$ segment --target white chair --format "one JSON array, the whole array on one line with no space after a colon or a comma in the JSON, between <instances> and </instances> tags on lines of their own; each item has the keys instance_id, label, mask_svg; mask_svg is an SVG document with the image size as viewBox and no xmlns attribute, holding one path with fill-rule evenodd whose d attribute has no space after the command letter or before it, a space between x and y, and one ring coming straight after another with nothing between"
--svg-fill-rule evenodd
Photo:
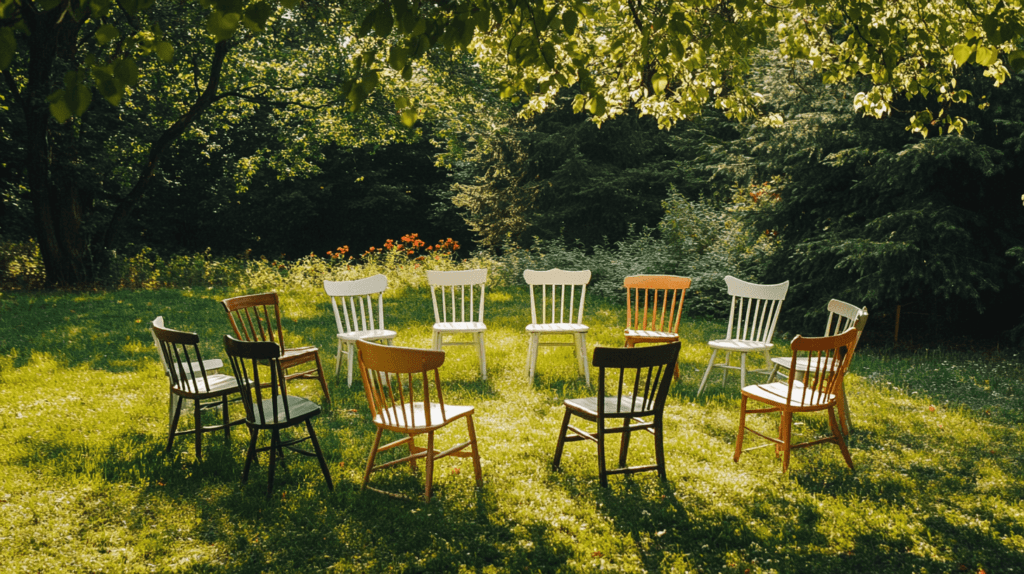
<instances>
[{"instance_id":1,"label":"white chair","mask_svg":"<svg viewBox=\"0 0 1024 574\"><path fill-rule=\"evenodd\" d=\"M824 336L828 337L841 334L851 328L855 328L858 342L865 326L868 316L867 307L860 308L837 299L831 299L827 306L829 312ZM847 435L852 427L849 407L846 397L845 386L841 380L840 394L839 398L840 404L839 414L842 431ZM791 370L792 366L792 357L776 357L771 360L774 366L768 381L769 384L773 382L780 369ZM795 367L800 381L805 380L809 372L813 373L815 369L815 364L808 362L805 357L798 357ZM855 345L850 351L851 355L857 346Z\"/></svg>"},{"instance_id":2,"label":"white chair","mask_svg":"<svg viewBox=\"0 0 1024 574\"><path fill-rule=\"evenodd\" d=\"M769 350L773 347L772 340L782 303L788 291L789 281L773 285L761 285L746 282L731 276L725 276L728 292L732 299L726 338L709 341L712 353L698 391L698 397L703 390L712 369L718 367L723 369L723 386L729 370L740 370L741 388L746 387L747 361L747 353L763 353L767 364L772 364ZM730 365L731 353L740 354L740 366ZM718 351L725 351L725 363L714 363ZM765 369L752 369L751 372L768 374L772 371Z\"/></svg>"},{"instance_id":3,"label":"white chair","mask_svg":"<svg viewBox=\"0 0 1024 574\"><path fill-rule=\"evenodd\" d=\"M441 351L443 346L476 346L479 359L481 379L486 381L486 357L484 335L486 331L484 320L484 304L487 269L453 271L425 271L430 286L435 320L433 327L432 345L434 350ZM444 336L470 334L473 341L444 341Z\"/></svg>"},{"instance_id":4,"label":"white chair","mask_svg":"<svg viewBox=\"0 0 1024 574\"><path fill-rule=\"evenodd\" d=\"M342 354L348 355L347 385L351 388L353 377L354 361L356 353L356 344L357 340L382 341L389 345L397 335L395 331L384 329L383 294L387 287L387 277L380 274L366 278L350 281L334 281L324 280L324 290L331 299L338 332L338 344L335 374L340 372ZM374 311L374 296L376 296L376 319Z\"/></svg>"},{"instance_id":5,"label":"white chair","mask_svg":"<svg viewBox=\"0 0 1024 574\"><path fill-rule=\"evenodd\" d=\"M591 277L591 271L564 271L557 268L545 271L525 270L523 275L526 282L530 287L531 309L531 324L526 326L526 331L530 336L527 361L529 382L533 385L539 346L574 346L579 370L589 386L590 382L585 335L590 328L582 322L584 308L586 287ZM541 335L571 335L574 342L540 342Z\"/></svg>"}]
</instances>

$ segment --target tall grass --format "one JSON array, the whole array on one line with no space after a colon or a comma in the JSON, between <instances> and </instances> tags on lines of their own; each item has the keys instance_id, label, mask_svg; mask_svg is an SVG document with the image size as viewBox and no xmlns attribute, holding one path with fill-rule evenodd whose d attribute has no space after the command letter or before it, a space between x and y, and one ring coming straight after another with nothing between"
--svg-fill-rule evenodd
<instances>
[{"instance_id":1,"label":"tall grass","mask_svg":"<svg viewBox=\"0 0 1024 574\"><path fill-rule=\"evenodd\" d=\"M373 433L358 375L351 390L334 370L335 322L318 280L371 274L379 268L343 267L336 258L316 257L300 261L308 270L262 268L255 278L233 284L145 290L112 289L83 292L18 291L0 296L0 565L12 572L668 572L1016 572L1024 568L1024 442L1021 429L1024 368L1016 355L860 349L847 382L854 427L850 443L857 470L850 472L833 444L795 451L790 473L784 475L770 448L750 451L736 464L731 460L738 421L738 379L714 377L700 398L695 394L709 354L706 341L725 332L721 322L688 315L684 320L681 378L673 387L666 412L667 482L652 473L612 478L608 490L598 486L595 448L585 443L568 444L560 472L549 470L564 398L589 394L568 349L542 350L534 386L525 383L528 303L525 284L495 282L487 294L488 381L480 381L473 349L451 348L442 372L448 402L475 405L485 487L475 490L471 468L455 458L440 462L431 504L391 499L359 488ZM208 436L203 462L196 461L189 440L178 440L167 454L167 384L147 330L148 320L163 314L169 326L199 332L206 358L223 357L221 337L231 329L217 301L228 296L274 287L282 292L288 343L320 346L334 402L315 423L337 488L328 492L315 460L291 459L275 477L275 496L265 501L266 459L240 484L246 434L237 430L228 446L220 436ZM399 332L398 345L429 347L432 313L420 266L380 267L392 281L385 299L386 324ZM618 297L593 297L587 301L588 345L621 345L624 310ZM373 476L376 486L414 496L422 492L422 476L402 467ZM633 437L630 464L645 464L654 459L650 438ZM823 416L800 417L794 432L804 438L827 430ZM290 391L324 403L317 384L296 383ZM444 437L460 441L459 428Z\"/></svg>"}]
</instances>

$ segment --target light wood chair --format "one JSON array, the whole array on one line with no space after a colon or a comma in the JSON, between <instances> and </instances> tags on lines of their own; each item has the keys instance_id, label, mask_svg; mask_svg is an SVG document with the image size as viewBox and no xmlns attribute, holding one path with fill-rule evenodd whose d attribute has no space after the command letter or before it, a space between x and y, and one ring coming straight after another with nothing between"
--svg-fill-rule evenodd
<instances>
[{"instance_id":1,"label":"light wood chair","mask_svg":"<svg viewBox=\"0 0 1024 574\"><path fill-rule=\"evenodd\" d=\"M486 381L486 356L484 336L487 328L484 322L484 306L487 269L452 271L425 271L430 286L435 320L433 327L432 345L434 350L441 350L445 346L476 346L479 360L481 379ZM472 337L472 341L444 341L444 336L468 334Z\"/></svg>"},{"instance_id":2,"label":"light wood chair","mask_svg":"<svg viewBox=\"0 0 1024 574\"><path fill-rule=\"evenodd\" d=\"M856 328L851 328L839 335L815 338L796 336L791 343L792 355L790 359L791 365L803 360L813 367L804 372L806 376L803 381L796 379L798 369L790 369L787 383L777 382L746 386L741 391L741 406L739 429L734 457L734 461L738 462L742 452L745 432L750 432L775 444L777 452L781 452L783 457L783 472L788 470L791 449L802 448L825 442L832 442L838 445L848 466L853 470L853 462L835 414L842 387L842 381L852 356L857 339ZM797 444L792 444L792 418L795 413L827 411L831 435ZM747 414L780 413L781 417L778 436L770 436L754 430L747 426ZM765 404L765 408L747 409L749 399Z\"/></svg>"},{"instance_id":3,"label":"light wood chair","mask_svg":"<svg viewBox=\"0 0 1024 574\"><path fill-rule=\"evenodd\" d=\"M226 443L230 444L230 426L244 423L244 418L229 420L229 398L241 392L233 376L207 372L207 365L222 366L221 360L203 361L198 345L200 340L198 334L164 328L162 318L158 317L151 325L151 331L160 353L170 385L169 430L166 451L171 451L175 436L194 434L195 453L197 460L202 460L202 435L223 429ZM177 430L184 401L193 401L194 428L186 430ZM222 425L208 426L203 424L202 412L211 409L221 410Z\"/></svg>"},{"instance_id":4,"label":"light wood chair","mask_svg":"<svg viewBox=\"0 0 1024 574\"><path fill-rule=\"evenodd\" d=\"M582 322L585 301L586 287L591 277L591 271L564 271L557 268L545 271L525 270L523 274L526 282L529 286L531 303L531 323L526 326L526 332L530 337L527 361L529 383L533 384L538 356L539 346L573 346L580 373L589 385L590 381L586 342L586 337L589 327ZM573 341L541 342L541 336L571 336Z\"/></svg>"},{"instance_id":5,"label":"light wood chair","mask_svg":"<svg viewBox=\"0 0 1024 574\"><path fill-rule=\"evenodd\" d=\"M162 365L166 376L170 378L171 374L170 369L170 362L164 354L162 346L152 327L166 328L163 316L159 316L150 322L150 330ZM190 363L188 368L192 371L198 371L203 368L208 375L218 374L220 369L223 368L223 361L219 359L206 359L199 363ZM182 399L171 390L169 392L169 421L173 420L174 413L179 407L178 403Z\"/></svg>"},{"instance_id":6,"label":"light wood chair","mask_svg":"<svg viewBox=\"0 0 1024 574\"><path fill-rule=\"evenodd\" d=\"M245 422L251 433L242 475L242 482L246 483L252 462L258 460L258 452L269 452L267 498L272 494L277 459L283 455L285 449L306 456L316 457L329 489L333 490L333 483L311 421L321 413L320 405L306 399L288 394L284 379L285 370L279 345L274 342L256 342L242 341L226 335L224 339L225 348L231 363L246 411ZM302 424L306 430L306 435L290 438L282 438L282 431ZM272 437L269 446L257 447L259 431L269 431ZM314 448L311 452L295 446L308 440ZM270 388L269 396L264 396L264 388ZM270 368L259 368L268 363Z\"/></svg>"},{"instance_id":7,"label":"light wood chair","mask_svg":"<svg viewBox=\"0 0 1024 574\"><path fill-rule=\"evenodd\" d=\"M722 384L724 385L729 370L740 370L741 388L746 386L746 376L749 371L770 375L771 369L752 369L748 371L747 364L747 354L752 353L762 353L767 365L771 364L770 350L773 346L772 339L782 304L788 291L789 281L772 285L761 285L746 282L731 276L726 276L725 280L729 294L732 298L726 338L709 341L712 353L698 390L698 397L704 389L708 378L713 368L723 368ZM740 354L740 366L730 365L731 353ZM718 351L725 351L725 361L721 363L714 363Z\"/></svg>"},{"instance_id":8,"label":"light wood chair","mask_svg":"<svg viewBox=\"0 0 1024 574\"><path fill-rule=\"evenodd\" d=\"M633 347L638 344L661 344L679 341L679 326L685 294L691 283L690 278L667 275L639 275L626 277L624 283L627 299L627 327L624 333L626 347ZM678 378L679 370L677 361L674 374Z\"/></svg>"},{"instance_id":9,"label":"light wood chair","mask_svg":"<svg viewBox=\"0 0 1024 574\"><path fill-rule=\"evenodd\" d=\"M837 299L832 299L826 307L829 312L824 336L831 336L840 334L852 327L856 329L858 344L868 318L868 311L867 307L860 308ZM845 382L840 390L840 421L844 434L848 436L852 428L849 405L846 395ZM773 382L780 369L788 371L792 368L791 357L775 357L771 359L774 366L767 382ZM801 380L805 377L808 370L816 367L805 360L799 360L795 367L798 372L797 376Z\"/></svg>"},{"instance_id":10,"label":"light wood chair","mask_svg":"<svg viewBox=\"0 0 1024 574\"><path fill-rule=\"evenodd\" d=\"M284 370L284 384L293 379L313 379L319 381L325 398L329 404L331 400L326 379L323 373L318 347L306 346L290 348L285 343L280 315L280 306L278 294L274 292L260 294L246 295L222 300L221 302L227 313L236 338L240 340L254 342L275 342L282 348L281 365ZM310 363L315 363L315 368L289 373L289 370Z\"/></svg>"},{"instance_id":11,"label":"light wood chair","mask_svg":"<svg viewBox=\"0 0 1024 574\"><path fill-rule=\"evenodd\" d=\"M447 404L444 400L439 372L445 358L445 352L381 345L361 340L357 344L359 352L359 363L367 399L377 430L368 459L362 487L366 489L371 473L408 461L415 469L416 459L425 459L425 498L428 503L431 498L435 461L447 456L471 458L478 487L482 482L482 472L473 419L474 407ZM466 421L469 440L441 451L435 448L435 432L461 418ZM407 446L409 452L407 456L376 465L377 454L403 445ZM379 444L385 430L407 436L383 446ZM426 446L417 446L415 440L418 435L426 435ZM393 496L399 495L372 488L370 489Z\"/></svg>"},{"instance_id":12,"label":"light wood chair","mask_svg":"<svg viewBox=\"0 0 1024 574\"><path fill-rule=\"evenodd\" d=\"M558 470L565 443L584 440L596 442L600 485L608 487L607 475L612 474L628 474L646 471L656 471L662 480L666 479L665 460L663 442L663 411L681 345L678 341L673 343L641 348L624 348L596 347L592 363L599 368L598 381L598 395L594 397L564 400L565 413L559 435L553 462L553 469ZM627 455L632 431L649 431L654 437L656 465L627 467ZM621 434L618 468L607 470L605 459L605 441L608 434ZM582 430L570 424L573 415L594 423L598 427L593 433ZM606 426L618 419L622 425L614 428Z\"/></svg>"},{"instance_id":13,"label":"light wood chair","mask_svg":"<svg viewBox=\"0 0 1024 574\"><path fill-rule=\"evenodd\" d=\"M358 280L344 281L324 281L324 290L331 300L338 332L335 376L339 373L343 353L347 358L347 384L351 389L355 366L356 344L357 340L382 341L390 345L398 333L384 328L383 295L387 288L387 279L385 275L380 274Z\"/></svg>"}]
</instances>

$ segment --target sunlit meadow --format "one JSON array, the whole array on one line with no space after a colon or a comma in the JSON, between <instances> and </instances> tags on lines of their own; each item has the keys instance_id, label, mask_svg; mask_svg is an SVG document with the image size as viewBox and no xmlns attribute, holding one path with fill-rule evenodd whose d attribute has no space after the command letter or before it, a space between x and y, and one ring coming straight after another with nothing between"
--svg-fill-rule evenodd
<instances>
[{"instance_id":1,"label":"sunlit meadow","mask_svg":"<svg viewBox=\"0 0 1024 574\"><path fill-rule=\"evenodd\" d=\"M610 478L610 489L598 487L596 450L589 443L568 444L560 472L549 470L564 399L588 394L568 348L542 350L534 386L526 384L528 291L508 270L492 267L486 303L488 380L480 381L473 348L450 348L442 373L448 402L474 405L485 480L476 490L468 462L449 458L439 463L432 502L395 500L359 488L374 430L358 376L351 390L334 370L335 330L331 307L318 282L387 272L391 285L385 297L386 325L398 331L397 345L429 347L432 308L421 270L494 264L433 256L422 244L403 256L394 245L366 261L354 262L339 248L292 263L240 264L229 281L211 286L74 292L25 291L0 294L0 461L0 564L5 572L729 572L1024 572L1024 442L1021 428L1024 367L1014 351L967 353L927 349L861 348L847 380L854 426L850 442L856 470L850 472L834 444L796 451L787 475L771 449L754 450L733 462L739 403L738 379L715 376L702 396L695 395L709 352L705 342L724 333L723 321L684 317L681 378L672 389L666 413L667 482L652 473ZM174 328L199 332L206 358L224 357L220 341L230 328L219 301L228 296L272 288L281 292L288 343L320 346L334 404L327 406L317 384L299 383L289 390L326 406L316 425L336 487L329 492L313 459L291 459L276 475L274 497L266 500L266 459L240 484L246 432L237 429L227 445L221 435L206 436L203 461L196 461L189 437L179 438L166 454L167 386L147 326L159 314ZM587 299L588 346L623 344L623 300ZM373 476L374 485L416 498L424 478L404 466ZM646 435L632 440L629 462L641 465L653 460L653 445ZM802 438L827 431L824 416L798 417L796 432ZM465 428L456 425L441 440L461 442ZM784 339L774 353L786 353Z\"/></svg>"}]
</instances>

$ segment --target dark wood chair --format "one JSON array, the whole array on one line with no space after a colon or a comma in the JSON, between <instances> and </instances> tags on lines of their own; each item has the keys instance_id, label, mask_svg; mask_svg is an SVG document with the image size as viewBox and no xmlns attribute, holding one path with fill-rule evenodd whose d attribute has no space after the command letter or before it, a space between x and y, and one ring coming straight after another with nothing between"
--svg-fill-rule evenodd
<instances>
[{"instance_id":1,"label":"dark wood chair","mask_svg":"<svg viewBox=\"0 0 1024 574\"><path fill-rule=\"evenodd\" d=\"M229 420L229 398L241 391L231 375L207 373L207 368L212 365L221 366L220 362L203 361L198 345L200 339L196 333L184 332L163 327L162 317L150 326L170 383L169 432L166 450L171 451L175 436L194 434L196 459L202 460L202 438L204 434L220 430L224 431L226 443L230 443L230 426L244 423L244 418ZM194 428L186 430L177 430L184 401L193 401ZM222 424L209 426L203 424L202 412L210 409L221 409Z\"/></svg>"},{"instance_id":2,"label":"dark wood chair","mask_svg":"<svg viewBox=\"0 0 1024 574\"><path fill-rule=\"evenodd\" d=\"M777 453L781 452L783 456L783 472L788 470L791 449L806 447L825 442L832 442L838 445L848 466L853 470L853 462L837 420L835 410L841 399L842 381L854 351L858 335L856 328L851 328L841 334L829 337L808 337L796 336L791 343L792 354L789 365L799 365L802 361L807 370L790 369L787 382L778 382L746 386L741 391L741 407L739 429L734 457L737 463L743 451L744 432L750 432L775 444ZM831 434L826 437L811 440L797 444L792 444L792 418L795 413L812 412L826 410ZM781 416L778 437L767 435L747 427L747 414L777 413ZM748 398L764 404L765 408L747 409ZM802 381L796 378L799 373L805 374Z\"/></svg>"},{"instance_id":3,"label":"dark wood chair","mask_svg":"<svg viewBox=\"0 0 1024 574\"><path fill-rule=\"evenodd\" d=\"M330 405L331 400L327 383L323 371L318 348L314 346L307 346L288 348L285 342L281 323L279 298L276 292L241 296L222 300L222 304L227 312L236 337L241 340L252 342L274 342L279 344L283 351L280 362L284 371L285 382L295 379L312 379L319 380L324 396ZM310 363L315 363L315 368L289 373L289 370Z\"/></svg>"},{"instance_id":4,"label":"dark wood chair","mask_svg":"<svg viewBox=\"0 0 1024 574\"><path fill-rule=\"evenodd\" d=\"M360 340L357 344L362 377L367 399L377 430L368 459L362 487L366 489L371 473L408 461L415 468L416 459L425 458L426 474L425 501L430 502L435 461L447 456L467 457L472 459L477 486L482 485L482 474L473 418L474 408L470 406L458 406L445 403L438 370L445 360L445 352L382 345ZM435 432L460 419L465 419L469 440L441 451L435 448ZM408 446L409 455L381 464L375 464L377 454L402 445ZM384 430L407 435L384 446L379 446ZM416 445L415 437L426 434L426 447ZM371 489L393 496L397 495L376 489Z\"/></svg>"},{"instance_id":5,"label":"dark wood chair","mask_svg":"<svg viewBox=\"0 0 1024 574\"><path fill-rule=\"evenodd\" d=\"M679 326L685 294L691 283L690 278L668 275L639 275L626 277L623 282L627 297L627 327L624 332L626 347L633 347L638 344L661 344L679 341ZM679 378L678 362L673 374Z\"/></svg>"},{"instance_id":6,"label":"dark wood chair","mask_svg":"<svg viewBox=\"0 0 1024 574\"><path fill-rule=\"evenodd\" d=\"M247 481L251 463L258 458L258 452L269 452L269 462L267 496L271 496L277 459L284 454L284 448L303 455L316 457L329 488L333 490L333 483L311 421L322 412L320 406L304 398L289 395L283 382L284 368L281 359L280 347L275 342L247 342L226 335L223 342L232 366L246 412L245 422L251 433L242 478L243 483ZM300 425L305 425L306 435L287 439L282 438L281 431ZM257 447L259 431L270 431L271 439L269 446ZM307 440L311 441L313 453L295 446ZM269 389L269 396L264 397L265 389Z\"/></svg>"},{"instance_id":7,"label":"dark wood chair","mask_svg":"<svg viewBox=\"0 0 1024 574\"><path fill-rule=\"evenodd\" d=\"M593 365L599 368L597 397L564 400L565 412L558 439L553 464L555 471L560 465L564 443L585 440L597 443L598 467L601 487L608 487L608 474L623 474L647 471L657 471L662 480L666 479L663 439L663 411L681 346L679 342L655 346L626 348L597 347L594 351ZM627 467L627 457L631 432L645 430L654 435L656 465ZM605 442L608 434L621 434L618 468L607 470L605 459ZM594 423L598 426L595 432L587 432L570 424L573 415ZM606 425L616 420L621 420L621 426L611 427Z\"/></svg>"}]
</instances>

